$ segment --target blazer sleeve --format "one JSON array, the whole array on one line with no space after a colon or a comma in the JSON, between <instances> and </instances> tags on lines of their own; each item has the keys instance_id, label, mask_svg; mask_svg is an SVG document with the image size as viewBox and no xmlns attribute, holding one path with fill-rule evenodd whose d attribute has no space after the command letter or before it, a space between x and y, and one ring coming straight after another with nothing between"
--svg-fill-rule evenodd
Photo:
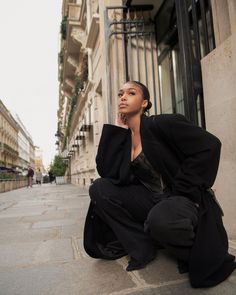
<instances>
[{"instance_id":1,"label":"blazer sleeve","mask_svg":"<svg viewBox=\"0 0 236 295\"><path fill-rule=\"evenodd\" d=\"M167 139L168 143L172 145L173 149L182 154L184 160L182 162L174 178L172 189L173 194L180 194L188 197L196 202L200 201L201 191L210 188L214 182L217 174L220 157L221 143L218 138L204 129L191 123L183 115L177 114L166 115L160 124L159 124L161 131Z\"/></svg>"},{"instance_id":2,"label":"blazer sleeve","mask_svg":"<svg viewBox=\"0 0 236 295\"><path fill-rule=\"evenodd\" d=\"M127 175L127 169L128 169L130 150L129 152L131 138L130 134L130 130L117 126L109 124L104 124L103 127L101 136L96 157L96 164L97 170L100 176L105 178L117 179L118 182Z\"/></svg>"}]
</instances>

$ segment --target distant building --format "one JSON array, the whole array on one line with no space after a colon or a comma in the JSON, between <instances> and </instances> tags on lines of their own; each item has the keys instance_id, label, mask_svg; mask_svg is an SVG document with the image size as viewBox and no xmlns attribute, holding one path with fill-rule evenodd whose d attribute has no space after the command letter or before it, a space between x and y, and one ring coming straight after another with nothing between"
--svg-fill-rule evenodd
<instances>
[{"instance_id":1,"label":"distant building","mask_svg":"<svg viewBox=\"0 0 236 295\"><path fill-rule=\"evenodd\" d=\"M22 172L27 170L29 165L33 167L34 169L35 163L34 146L32 138L18 115L15 115L16 120L19 127L18 130L18 148L19 152L18 165Z\"/></svg>"},{"instance_id":2,"label":"distant building","mask_svg":"<svg viewBox=\"0 0 236 295\"><path fill-rule=\"evenodd\" d=\"M41 169L39 170L43 173L47 172L46 171L45 168L43 164L43 152L39 147L35 146L35 170Z\"/></svg>"},{"instance_id":3,"label":"distant building","mask_svg":"<svg viewBox=\"0 0 236 295\"><path fill-rule=\"evenodd\" d=\"M0 99L0 165L1 167L12 168L16 168L18 164L18 162L17 164L19 154L18 149L18 133L19 127L17 123L6 107Z\"/></svg>"},{"instance_id":4,"label":"distant building","mask_svg":"<svg viewBox=\"0 0 236 295\"><path fill-rule=\"evenodd\" d=\"M35 147L33 142L31 138L29 139L30 149L30 165L31 167L35 167Z\"/></svg>"},{"instance_id":5,"label":"distant building","mask_svg":"<svg viewBox=\"0 0 236 295\"><path fill-rule=\"evenodd\" d=\"M0 101L0 166L4 171L4 168L12 168L21 172L27 171L29 164L34 168L35 164L35 149L33 141L29 133L22 122L18 115L13 116L1 100Z\"/></svg>"}]
</instances>

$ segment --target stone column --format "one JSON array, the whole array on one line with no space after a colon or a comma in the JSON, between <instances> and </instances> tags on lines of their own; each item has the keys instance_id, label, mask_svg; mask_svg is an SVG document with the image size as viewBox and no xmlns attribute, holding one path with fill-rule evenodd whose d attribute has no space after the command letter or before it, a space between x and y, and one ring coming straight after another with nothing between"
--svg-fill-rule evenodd
<instances>
[{"instance_id":1,"label":"stone column","mask_svg":"<svg viewBox=\"0 0 236 295\"><path fill-rule=\"evenodd\" d=\"M231 35L231 31L229 14L229 10L228 1L230 1L234 2L234 0L211 0L212 6L212 10L214 29L216 46L218 46Z\"/></svg>"},{"instance_id":2,"label":"stone column","mask_svg":"<svg viewBox=\"0 0 236 295\"><path fill-rule=\"evenodd\" d=\"M218 136L222 143L221 159L217 178L214 187L216 190L216 194L222 206L225 213L224 222L230 238L236 238L235 216L236 208L236 138L235 134L236 118L236 55L235 10L236 4L234 0L228 0L230 15L230 29L233 33L223 40L221 39L218 46L212 52L202 59L201 64L202 64L203 86L206 117L206 124L207 130ZM222 11L218 10L218 17L214 19L214 27L218 27L221 32L224 28L222 25L225 11L222 6ZM220 3L225 1L214 0L213 3ZM229 19L224 21L229 21Z\"/></svg>"}]
</instances>

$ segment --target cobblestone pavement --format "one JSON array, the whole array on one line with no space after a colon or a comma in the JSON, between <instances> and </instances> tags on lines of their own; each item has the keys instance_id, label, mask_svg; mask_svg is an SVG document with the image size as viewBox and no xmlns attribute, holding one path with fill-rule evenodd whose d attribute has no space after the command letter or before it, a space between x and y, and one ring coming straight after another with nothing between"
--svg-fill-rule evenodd
<instances>
[{"instance_id":1,"label":"cobblestone pavement","mask_svg":"<svg viewBox=\"0 0 236 295\"><path fill-rule=\"evenodd\" d=\"M236 294L236 271L226 281L216 287L208 289L191 289L187 274L180 275L177 270L176 263L160 252L156 259L143 270L130 272L126 272L127 257L114 261L95 260L87 256L83 249L82 240L84 220L89 202L88 191L72 185L64 185L46 184L41 186L35 186L31 189L25 188L6 193L0 194L0 295L78 295L101 294L122 295L128 294L137 295L161 295L174 294L189 295L193 294L230 295ZM230 241L231 252L236 254L236 241Z\"/></svg>"}]
</instances>

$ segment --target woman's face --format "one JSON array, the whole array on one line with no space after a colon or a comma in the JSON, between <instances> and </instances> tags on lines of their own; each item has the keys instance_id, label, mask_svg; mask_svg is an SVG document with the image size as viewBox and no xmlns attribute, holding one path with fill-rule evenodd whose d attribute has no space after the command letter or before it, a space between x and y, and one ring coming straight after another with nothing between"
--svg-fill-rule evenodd
<instances>
[{"instance_id":1,"label":"woman's face","mask_svg":"<svg viewBox=\"0 0 236 295\"><path fill-rule=\"evenodd\" d=\"M118 93L118 108L120 113L125 114L127 115L132 114L142 113L144 108L146 107L148 102L143 97L143 93L140 87L134 83L126 82L121 88Z\"/></svg>"}]
</instances>

